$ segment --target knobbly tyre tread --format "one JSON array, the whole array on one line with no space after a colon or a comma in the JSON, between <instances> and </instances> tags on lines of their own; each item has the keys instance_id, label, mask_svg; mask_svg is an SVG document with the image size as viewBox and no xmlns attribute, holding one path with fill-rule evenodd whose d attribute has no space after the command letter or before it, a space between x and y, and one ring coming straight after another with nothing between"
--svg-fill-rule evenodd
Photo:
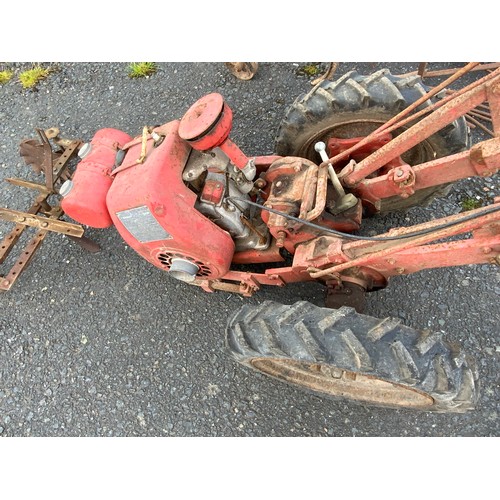
<instances>
[{"instance_id":1,"label":"knobbly tyre tread","mask_svg":"<svg viewBox=\"0 0 500 500\"><path fill-rule=\"evenodd\" d=\"M325 80L308 92L299 96L287 110L278 130L275 140L275 153L282 156L301 156L317 163L319 159L313 147L317 139L325 142L324 132L327 127L334 126L339 135L346 133L348 128L338 128L341 124L364 119L374 120L379 123L360 135L365 135L398 113L425 94L426 90L419 76L400 77L391 74L388 69L382 69L370 75L361 75L356 71L351 71L334 81ZM416 164L464 151L471 146L470 132L462 116L426 140L427 151L403 157L410 164ZM447 184L420 190L408 198L394 197L382 200L380 210L382 214L397 210L403 210L413 206L429 204L435 197L447 195L452 185ZM419 106L419 110L429 106L432 102L429 100ZM346 135L352 137L360 134L355 133Z\"/></svg>"},{"instance_id":2,"label":"knobbly tyre tread","mask_svg":"<svg viewBox=\"0 0 500 500\"><path fill-rule=\"evenodd\" d=\"M226 346L233 357L237 362L265 374L251 363L263 359L277 359L319 364L371 377L396 384L425 394L433 398L433 403L420 409L425 411L462 413L474 409L479 397L479 380L474 361L461 351L459 347L443 341L442 334L416 330L401 324L400 320L392 318L380 319L358 313L352 308L344 306L338 309L321 308L303 300L289 306L267 301L257 306L244 305L229 320L226 332ZM394 408L405 408L404 404L387 404L380 402L361 401L361 403ZM311 390L316 394L337 399L343 397ZM309 392L311 389L292 382L284 381Z\"/></svg>"}]
</instances>

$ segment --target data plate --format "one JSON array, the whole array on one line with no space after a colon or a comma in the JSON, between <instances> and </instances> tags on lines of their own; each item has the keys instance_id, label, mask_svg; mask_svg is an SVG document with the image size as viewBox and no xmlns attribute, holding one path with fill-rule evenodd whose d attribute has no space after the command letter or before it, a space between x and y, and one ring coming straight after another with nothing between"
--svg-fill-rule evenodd
<instances>
[{"instance_id":1,"label":"data plate","mask_svg":"<svg viewBox=\"0 0 500 500\"><path fill-rule=\"evenodd\" d=\"M121 222L125 227L139 242L144 243L167 239L172 239L172 237L159 223L155 218L147 206L142 206L115 213Z\"/></svg>"}]
</instances>

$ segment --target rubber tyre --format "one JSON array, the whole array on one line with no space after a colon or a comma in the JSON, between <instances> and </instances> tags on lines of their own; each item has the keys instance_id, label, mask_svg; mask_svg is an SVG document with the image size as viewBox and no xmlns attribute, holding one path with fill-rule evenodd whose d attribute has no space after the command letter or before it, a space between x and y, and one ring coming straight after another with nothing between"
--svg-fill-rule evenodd
<instances>
[{"instance_id":1,"label":"rubber tyre","mask_svg":"<svg viewBox=\"0 0 500 500\"><path fill-rule=\"evenodd\" d=\"M394 408L403 408L426 411L463 413L474 408L479 398L479 379L473 360L461 352L459 348L444 341L439 333L421 332L403 325L395 318L380 319L357 313L353 308L345 307L335 310L318 307L303 300L290 306L267 301L257 306L244 305L228 322L226 344L231 355L238 363L304 390L328 398L350 400L363 404Z\"/></svg>"},{"instance_id":2,"label":"rubber tyre","mask_svg":"<svg viewBox=\"0 0 500 500\"><path fill-rule=\"evenodd\" d=\"M367 76L361 75L354 71L347 73L334 82L324 81L309 92L298 97L288 109L279 127L275 143L276 154L283 156L297 156L304 157L316 163L320 161L319 155L314 151L314 144L318 141L327 142L330 137L347 138L365 136L387 121L427 92L419 76L399 77L391 74L388 69L383 69ZM470 133L463 116L413 148L403 155L403 160L412 166L441 157L458 153L471 147ZM437 196L443 196L449 192L451 185L447 184L424 189L405 199L398 196L382 200L379 213L386 213L415 206L428 204ZM432 104L429 99L417 109L422 109ZM393 132L394 136L399 135L409 125Z\"/></svg>"}]
</instances>

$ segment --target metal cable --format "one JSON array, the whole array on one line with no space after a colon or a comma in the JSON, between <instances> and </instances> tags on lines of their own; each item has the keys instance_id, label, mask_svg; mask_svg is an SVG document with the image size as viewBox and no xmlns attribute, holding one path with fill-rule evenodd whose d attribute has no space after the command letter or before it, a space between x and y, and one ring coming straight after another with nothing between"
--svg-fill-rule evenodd
<instances>
[{"instance_id":1,"label":"metal cable","mask_svg":"<svg viewBox=\"0 0 500 500\"><path fill-rule=\"evenodd\" d=\"M479 213L470 214L463 217L458 220L439 225L434 227L425 229L402 235L382 237L378 236L371 237L355 235L349 233L345 233L310 222L249 200L242 198L234 197L230 197L226 200L233 201L241 201L296 222L300 223L318 230L336 235L346 239L373 241L381 241L400 240L424 235L462 223L495 212L500 211L500 207L493 207L484 210Z\"/></svg>"}]
</instances>

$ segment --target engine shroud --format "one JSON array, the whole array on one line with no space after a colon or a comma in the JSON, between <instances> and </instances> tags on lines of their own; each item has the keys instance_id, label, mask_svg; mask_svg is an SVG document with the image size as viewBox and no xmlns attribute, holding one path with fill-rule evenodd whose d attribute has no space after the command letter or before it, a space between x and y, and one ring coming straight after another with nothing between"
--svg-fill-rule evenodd
<instances>
[{"instance_id":1,"label":"engine shroud","mask_svg":"<svg viewBox=\"0 0 500 500\"><path fill-rule=\"evenodd\" d=\"M222 277L228 272L234 252L235 246L231 236L208 219L195 208L197 195L187 187L182 178L182 174L192 148L178 136L179 121L177 120L154 129L164 138L157 146L152 138L147 141L146 158L142 163L138 162L141 155L141 142L140 137L128 147L126 155L121 166L114 171L115 178L108 192L107 201L108 210L115 226L126 242L145 259L162 269L169 271L173 258L181 258L196 264L199 269L196 277L204 279L213 279Z\"/></svg>"}]
</instances>

